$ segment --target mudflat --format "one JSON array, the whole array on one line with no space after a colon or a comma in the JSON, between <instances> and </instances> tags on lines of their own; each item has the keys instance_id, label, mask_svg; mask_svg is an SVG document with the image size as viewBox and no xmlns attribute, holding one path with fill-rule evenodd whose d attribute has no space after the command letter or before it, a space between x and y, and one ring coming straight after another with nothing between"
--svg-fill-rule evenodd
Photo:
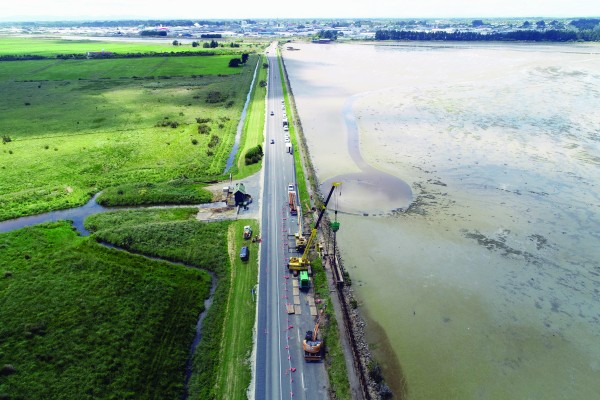
<instances>
[{"instance_id":1,"label":"mudflat","mask_svg":"<svg viewBox=\"0 0 600 400\"><path fill-rule=\"evenodd\" d=\"M314 165L321 183L335 178L349 184L339 204L342 227L337 237L368 324L369 341L395 394L412 399L501 399L514 398L593 399L600 390L600 328L600 229L600 194L598 168L600 164L600 46L587 44L547 45L519 44L347 44L323 45L294 43L295 51L282 51ZM378 172L394 178L393 182L378 181Z\"/></svg>"}]
</instances>

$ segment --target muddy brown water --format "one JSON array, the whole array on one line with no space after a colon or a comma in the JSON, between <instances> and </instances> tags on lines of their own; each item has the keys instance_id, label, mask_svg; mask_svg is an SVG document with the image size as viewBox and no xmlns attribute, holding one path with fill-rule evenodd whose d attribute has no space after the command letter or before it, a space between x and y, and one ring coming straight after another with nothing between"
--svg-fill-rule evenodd
<instances>
[{"instance_id":1,"label":"muddy brown water","mask_svg":"<svg viewBox=\"0 0 600 400\"><path fill-rule=\"evenodd\" d=\"M338 208L348 196L357 215L339 213L341 227L337 239L367 323L367 337L389 383L397 394L409 399L590 399L600 393L600 285L600 182L600 113L600 46L596 44L469 44L319 45L293 43L297 51L282 51L306 138L319 180L326 183L350 175L348 190L342 185ZM358 137L361 158L369 165L406 183L412 191L408 211L388 213L402 203L402 189L378 188L352 150L352 139ZM349 109L359 130L353 137Z\"/></svg>"}]
</instances>

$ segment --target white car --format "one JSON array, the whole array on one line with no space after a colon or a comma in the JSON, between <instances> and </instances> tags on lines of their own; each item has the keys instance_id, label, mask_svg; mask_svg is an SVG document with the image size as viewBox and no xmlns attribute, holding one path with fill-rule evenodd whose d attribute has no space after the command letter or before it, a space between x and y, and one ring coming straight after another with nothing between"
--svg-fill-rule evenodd
<instances>
[{"instance_id":1,"label":"white car","mask_svg":"<svg viewBox=\"0 0 600 400\"><path fill-rule=\"evenodd\" d=\"M294 192L295 190L295 185L292 183L291 182L288 186L288 192Z\"/></svg>"}]
</instances>

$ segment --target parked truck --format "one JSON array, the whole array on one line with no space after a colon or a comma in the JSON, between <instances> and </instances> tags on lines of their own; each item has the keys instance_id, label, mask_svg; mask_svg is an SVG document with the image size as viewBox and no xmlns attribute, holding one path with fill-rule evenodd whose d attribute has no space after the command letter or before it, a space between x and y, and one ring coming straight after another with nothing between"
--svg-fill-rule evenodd
<instances>
[{"instance_id":1,"label":"parked truck","mask_svg":"<svg viewBox=\"0 0 600 400\"><path fill-rule=\"evenodd\" d=\"M288 199L290 211L291 216L292 215L297 215L296 197L296 193L292 191L289 191L288 194Z\"/></svg>"}]
</instances>

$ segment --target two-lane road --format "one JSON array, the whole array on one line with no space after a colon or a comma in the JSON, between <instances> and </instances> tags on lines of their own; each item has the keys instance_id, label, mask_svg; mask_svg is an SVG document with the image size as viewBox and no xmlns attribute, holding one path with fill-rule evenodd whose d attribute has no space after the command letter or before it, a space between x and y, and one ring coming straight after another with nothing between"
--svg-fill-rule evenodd
<instances>
[{"instance_id":1,"label":"two-lane road","mask_svg":"<svg viewBox=\"0 0 600 400\"><path fill-rule=\"evenodd\" d=\"M283 125L284 116L282 82L274 44L268 50L269 73L268 88L265 153L263 165L264 173L261 226L262 237L259 274L255 391L255 399L327 399L327 376L323 363L306 363L303 358L301 341L306 330L312 330L315 318L310 316L305 296L301 294L301 314L287 315L286 304L293 303L293 276L287 271L287 260L295 253L290 252L289 247L294 247L293 238L288 235L298 230L297 219L289 214L287 188L289 183L296 183L293 156L286 152Z\"/></svg>"}]
</instances>

